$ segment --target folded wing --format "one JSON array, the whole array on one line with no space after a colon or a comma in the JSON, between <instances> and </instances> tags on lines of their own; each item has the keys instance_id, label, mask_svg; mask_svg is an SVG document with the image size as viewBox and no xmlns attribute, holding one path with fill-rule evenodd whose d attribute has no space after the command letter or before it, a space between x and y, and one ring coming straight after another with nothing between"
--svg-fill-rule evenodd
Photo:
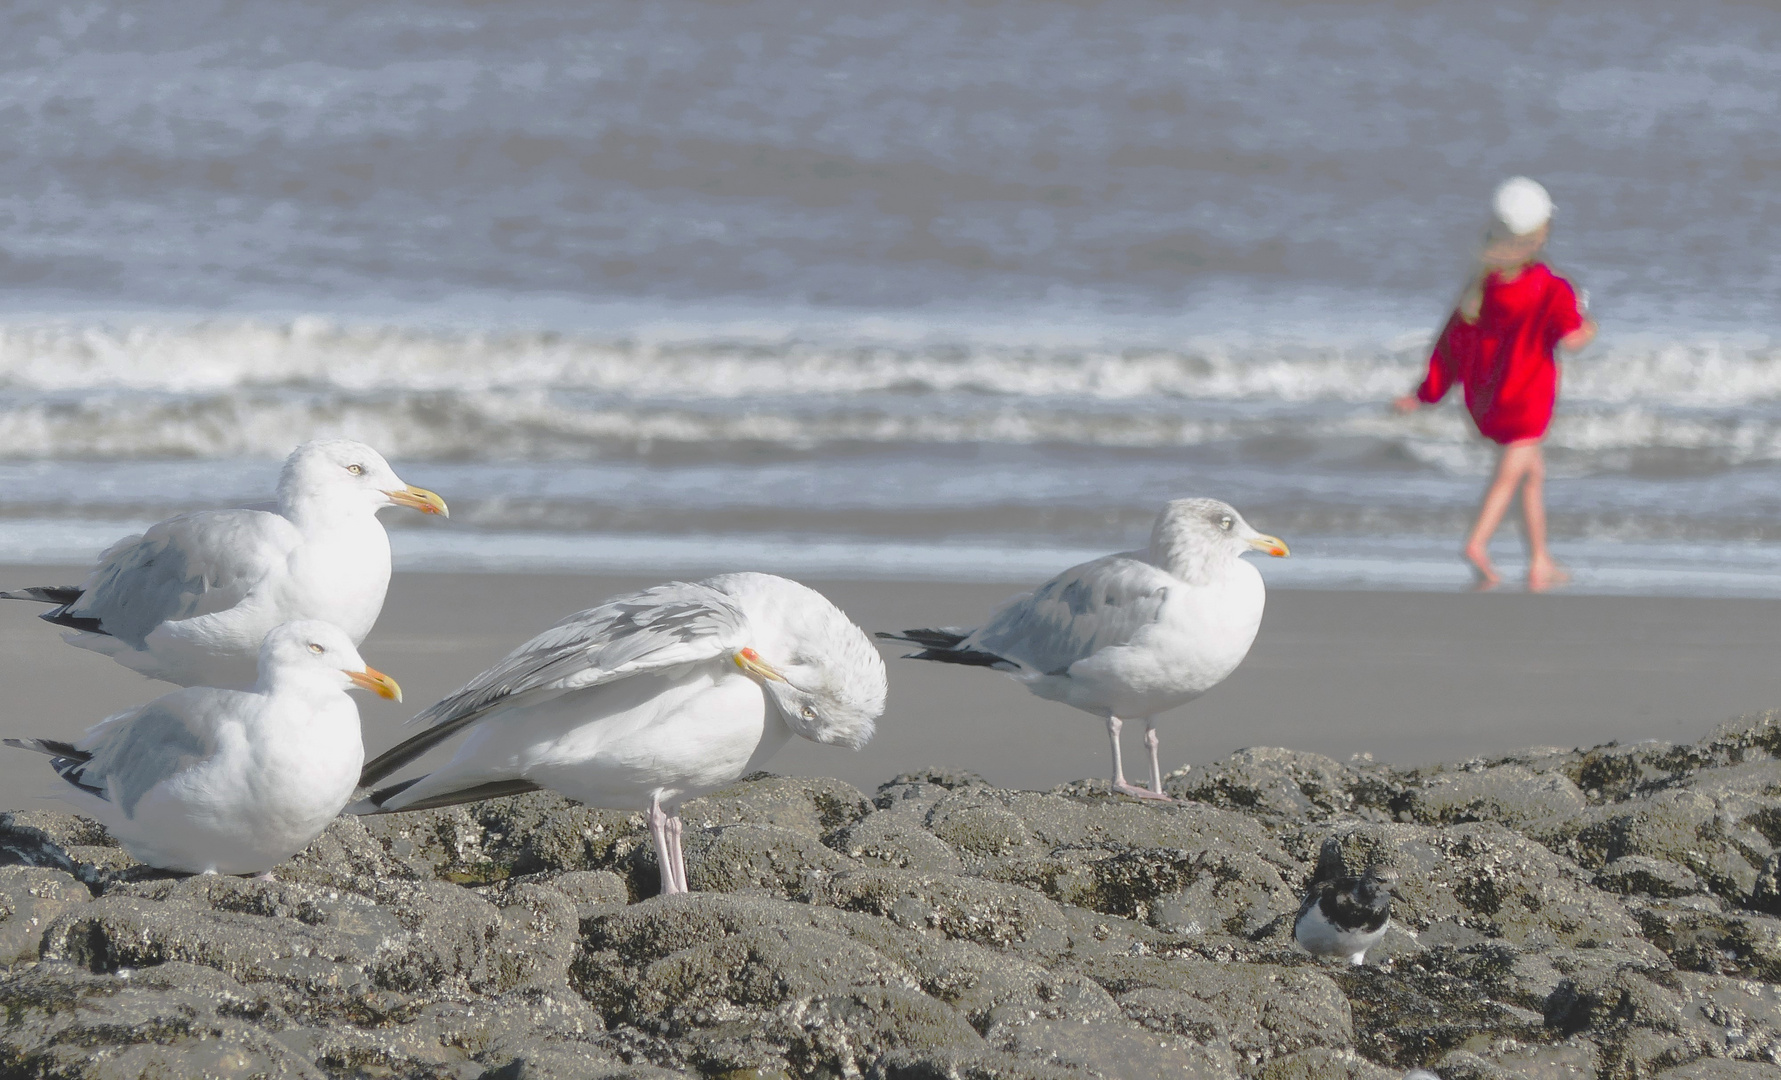
<instances>
[{"instance_id":1,"label":"folded wing","mask_svg":"<svg viewBox=\"0 0 1781 1080\"><path fill-rule=\"evenodd\" d=\"M359 783L368 787L403 767L466 726L500 709L539 702L564 693L592 687L630 676L719 658L745 647L746 617L728 595L705 584L672 582L614 599L569 617L525 643L467 684L411 720L432 726L367 763Z\"/></svg>"},{"instance_id":2,"label":"folded wing","mask_svg":"<svg viewBox=\"0 0 1781 1080\"><path fill-rule=\"evenodd\" d=\"M294 527L280 515L244 510L186 513L155 525L141 535L124 538L105 552L77 598L43 617L78 630L109 634L138 649L145 647L145 638L160 625L229 609L242 601L257 584L283 565L299 538Z\"/></svg>"},{"instance_id":3,"label":"folded wing","mask_svg":"<svg viewBox=\"0 0 1781 1080\"><path fill-rule=\"evenodd\" d=\"M1107 647L1127 644L1142 630L1156 622L1171 585L1181 584L1156 566L1128 555L1113 555L1069 569L1032 592L1008 604L963 643L963 647L987 652L1014 662L1036 675L1063 675L1076 663Z\"/></svg>"}]
</instances>

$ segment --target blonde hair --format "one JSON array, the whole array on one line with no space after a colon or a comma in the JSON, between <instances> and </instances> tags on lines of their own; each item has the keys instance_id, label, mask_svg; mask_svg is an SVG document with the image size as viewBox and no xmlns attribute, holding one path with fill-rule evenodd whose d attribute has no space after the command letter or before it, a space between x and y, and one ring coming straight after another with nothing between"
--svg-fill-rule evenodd
<instances>
[{"instance_id":1,"label":"blonde hair","mask_svg":"<svg viewBox=\"0 0 1781 1080\"><path fill-rule=\"evenodd\" d=\"M1485 281L1490 274L1522 267L1534 261L1544 248L1550 233L1550 224L1545 224L1529 234L1514 234L1502 222L1494 222L1486 235L1476 270L1461 295L1456 307L1463 321L1474 324L1480 318Z\"/></svg>"}]
</instances>

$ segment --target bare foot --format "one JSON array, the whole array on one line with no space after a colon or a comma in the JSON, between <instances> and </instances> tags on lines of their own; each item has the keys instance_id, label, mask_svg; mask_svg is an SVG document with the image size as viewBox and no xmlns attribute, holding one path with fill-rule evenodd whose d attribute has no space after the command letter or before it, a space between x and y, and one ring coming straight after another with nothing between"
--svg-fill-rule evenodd
<instances>
[{"instance_id":1,"label":"bare foot","mask_svg":"<svg viewBox=\"0 0 1781 1080\"><path fill-rule=\"evenodd\" d=\"M278 880L274 875L273 870L268 870L254 877L254 880L270 882L277 882Z\"/></svg>"},{"instance_id":2,"label":"bare foot","mask_svg":"<svg viewBox=\"0 0 1781 1080\"><path fill-rule=\"evenodd\" d=\"M1480 545L1468 545L1463 552L1463 557L1472 567L1476 576L1472 591L1487 591L1495 588L1502 583L1502 578L1496 571L1488 556L1486 549Z\"/></svg>"},{"instance_id":3,"label":"bare foot","mask_svg":"<svg viewBox=\"0 0 1781 1080\"><path fill-rule=\"evenodd\" d=\"M1175 802L1171 796L1129 783L1111 785L1113 790L1137 798L1165 802Z\"/></svg>"},{"instance_id":4,"label":"bare foot","mask_svg":"<svg viewBox=\"0 0 1781 1080\"><path fill-rule=\"evenodd\" d=\"M1528 573L1527 589L1531 592L1539 593L1563 586L1571 581L1571 576L1562 566L1549 558L1530 561Z\"/></svg>"}]
</instances>

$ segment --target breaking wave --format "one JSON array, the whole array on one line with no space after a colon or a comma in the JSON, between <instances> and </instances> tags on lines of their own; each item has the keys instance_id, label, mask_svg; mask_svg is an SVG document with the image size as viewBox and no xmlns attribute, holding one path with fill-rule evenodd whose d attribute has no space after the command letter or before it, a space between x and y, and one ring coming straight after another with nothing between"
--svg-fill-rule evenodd
<instances>
[{"instance_id":1,"label":"breaking wave","mask_svg":"<svg viewBox=\"0 0 1781 1080\"><path fill-rule=\"evenodd\" d=\"M248 320L116 327L49 324L0 326L0 456L12 458L277 457L305 438L351 434L402 458L444 460L591 459L749 444L799 452L840 445L988 443L1163 449L1285 441L1314 456L1388 447L1427 467L1470 472L1482 461L1461 414L1450 408L1403 420L1387 415L1381 404L1415 383L1427 338L1409 333L1368 344L1230 337L1185 342L1174 347L779 336L583 336L555 333L452 333L298 320L281 323ZM1609 342L1566 366L1563 406L1550 443L1563 467L1621 469L1724 466L1781 460L1781 344L1752 335L1672 341L1634 337Z\"/></svg>"}]
</instances>

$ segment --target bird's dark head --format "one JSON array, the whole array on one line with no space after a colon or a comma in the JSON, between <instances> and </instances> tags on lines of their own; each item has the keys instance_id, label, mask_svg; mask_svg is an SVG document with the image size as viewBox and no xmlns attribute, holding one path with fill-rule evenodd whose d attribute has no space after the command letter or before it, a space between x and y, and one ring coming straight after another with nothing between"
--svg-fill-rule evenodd
<instances>
[{"instance_id":1,"label":"bird's dark head","mask_svg":"<svg viewBox=\"0 0 1781 1080\"><path fill-rule=\"evenodd\" d=\"M1399 871L1394 868L1375 864L1368 866L1357 883L1356 890L1357 899L1370 906L1384 906L1388 904L1390 896L1394 894L1393 888L1399 879Z\"/></svg>"}]
</instances>

